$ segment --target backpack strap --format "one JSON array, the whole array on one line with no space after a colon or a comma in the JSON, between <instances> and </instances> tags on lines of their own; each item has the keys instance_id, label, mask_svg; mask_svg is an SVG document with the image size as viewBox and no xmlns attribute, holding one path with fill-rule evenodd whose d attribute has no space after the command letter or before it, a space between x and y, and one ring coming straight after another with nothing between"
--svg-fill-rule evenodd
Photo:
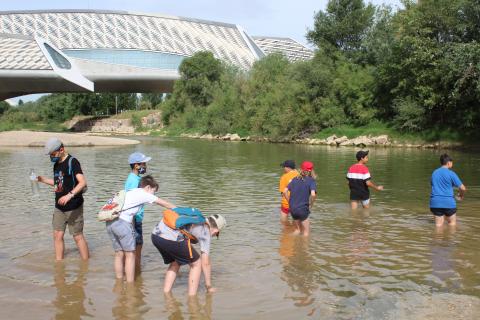
<instances>
[{"instance_id":1,"label":"backpack strap","mask_svg":"<svg viewBox=\"0 0 480 320\"><path fill-rule=\"evenodd\" d=\"M72 163L73 159L75 159L74 157L70 155L70 157L68 163L68 174L71 175L71 176L73 180L73 188L75 187L76 183L75 175L73 173L72 167Z\"/></svg>"}]
</instances>

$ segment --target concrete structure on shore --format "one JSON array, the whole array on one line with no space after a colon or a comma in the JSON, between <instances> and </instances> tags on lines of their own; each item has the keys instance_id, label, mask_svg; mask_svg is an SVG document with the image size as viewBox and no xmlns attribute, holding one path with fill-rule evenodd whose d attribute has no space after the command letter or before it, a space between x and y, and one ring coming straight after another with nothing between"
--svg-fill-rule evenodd
<instances>
[{"instance_id":1,"label":"concrete structure on shore","mask_svg":"<svg viewBox=\"0 0 480 320\"><path fill-rule=\"evenodd\" d=\"M179 17L151 14L132 13L123 11L73 10L48 10L44 11L0 11L0 100L31 93L58 92L171 92L174 81L179 78L178 68L184 58L188 57L199 51L210 51L217 58L242 69L249 69L255 61L272 52L280 52L292 61L310 59L314 52L289 38L251 37L239 25Z\"/></svg>"}]
</instances>

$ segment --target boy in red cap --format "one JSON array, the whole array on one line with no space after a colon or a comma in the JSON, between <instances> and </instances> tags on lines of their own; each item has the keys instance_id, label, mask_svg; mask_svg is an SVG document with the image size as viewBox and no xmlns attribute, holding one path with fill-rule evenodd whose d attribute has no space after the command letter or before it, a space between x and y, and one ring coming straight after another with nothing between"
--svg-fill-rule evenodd
<instances>
[{"instance_id":1,"label":"boy in red cap","mask_svg":"<svg viewBox=\"0 0 480 320\"><path fill-rule=\"evenodd\" d=\"M370 196L369 187L373 188L378 191L383 190L383 186L376 186L371 180L371 176L368 168L365 164L369 161L368 155L369 151L359 150L356 155L356 158L358 162L350 167L347 174L347 178L350 191L351 209L358 209L358 202L361 202L363 208L369 208L370 204Z\"/></svg>"},{"instance_id":2,"label":"boy in red cap","mask_svg":"<svg viewBox=\"0 0 480 320\"><path fill-rule=\"evenodd\" d=\"M301 166L301 170L300 175L293 179L284 190L284 197L289 201L290 212L296 227L294 234L301 234L308 237L310 230L309 215L316 197L316 189L315 174L313 170L313 163L308 161L304 161Z\"/></svg>"}]
</instances>

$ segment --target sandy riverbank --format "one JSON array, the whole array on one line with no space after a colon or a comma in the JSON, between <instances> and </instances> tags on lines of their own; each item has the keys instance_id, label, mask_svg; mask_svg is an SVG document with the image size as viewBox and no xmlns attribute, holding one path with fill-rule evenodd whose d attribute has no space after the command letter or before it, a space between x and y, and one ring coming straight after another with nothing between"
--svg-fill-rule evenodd
<instances>
[{"instance_id":1,"label":"sandy riverbank","mask_svg":"<svg viewBox=\"0 0 480 320\"><path fill-rule=\"evenodd\" d=\"M90 135L86 133L66 133L44 132L22 131L9 131L7 132L0 132L0 146L9 147L43 147L47 140L52 137L57 137L68 147L82 147L105 146L118 146L138 144L141 142L140 141L113 137L107 137Z\"/></svg>"}]
</instances>

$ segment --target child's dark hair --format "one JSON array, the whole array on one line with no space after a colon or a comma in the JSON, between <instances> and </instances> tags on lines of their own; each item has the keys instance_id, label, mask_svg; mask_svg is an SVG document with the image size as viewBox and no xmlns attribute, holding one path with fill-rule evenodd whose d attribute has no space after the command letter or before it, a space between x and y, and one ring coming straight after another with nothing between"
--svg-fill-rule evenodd
<instances>
[{"instance_id":1,"label":"child's dark hair","mask_svg":"<svg viewBox=\"0 0 480 320\"><path fill-rule=\"evenodd\" d=\"M141 188L145 188L143 187L149 186L157 191L158 191L159 185L151 175L147 175L143 177L142 177L140 181L139 186Z\"/></svg>"},{"instance_id":2,"label":"child's dark hair","mask_svg":"<svg viewBox=\"0 0 480 320\"><path fill-rule=\"evenodd\" d=\"M135 164L130 164L131 170L133 170L136 164L134 163Z\"/></svg>"},{"instance_id":3,"label":"child's dark hair","mask_svg":"<svg viewBox=\"0 0 480 320\"><path fill-rule=\"evenodd\" d=\"M454 160L447 154L442 154L440 157L440 162L442 166L447 164L449 162Z\"/></svg>"}]
</instances>

